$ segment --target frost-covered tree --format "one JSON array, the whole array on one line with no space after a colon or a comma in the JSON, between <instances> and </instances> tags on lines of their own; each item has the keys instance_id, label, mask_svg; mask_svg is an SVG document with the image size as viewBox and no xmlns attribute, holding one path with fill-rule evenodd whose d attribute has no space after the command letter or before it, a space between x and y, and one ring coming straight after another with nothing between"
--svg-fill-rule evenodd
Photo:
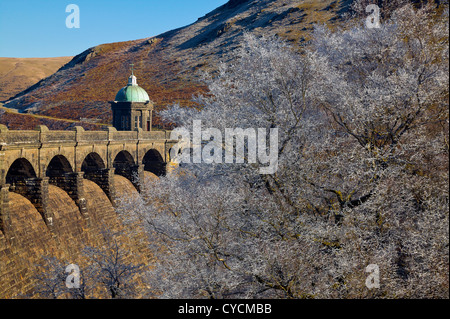
<instances>
[{"instance_id":1,"label":"frost-covered tree","mask_svg":"<svg viewBox=\"0 0 450 319\"><path fill-rule=\"evenodd\" d=\"M156 296L208 298L247 297L293 298L448 297L448 217L448 11L437 11L429 6L417 9L407 5L394 11L379 29L368 29L364 26L332 31L324 27L316 28L310 51L300 53L276 38L257 38L248 34L244 36L241 48L233 61L222 65L218 74L205 78L210 94L196 98L200 110L187 109L174 106L161 115L190 131L194 120L201 120L205 128L215 128L222 132L227 128L279 128L278 170L273 174L259 174L262 163L226 164L190 164L147 186L141 199L123 199L119 210L132 221L140 224L150 237L157 261L148 278ZM368 274L365 267L374 263L380 268L380 288L370 289L365 285Z\"/></svg>"}]
</instances>

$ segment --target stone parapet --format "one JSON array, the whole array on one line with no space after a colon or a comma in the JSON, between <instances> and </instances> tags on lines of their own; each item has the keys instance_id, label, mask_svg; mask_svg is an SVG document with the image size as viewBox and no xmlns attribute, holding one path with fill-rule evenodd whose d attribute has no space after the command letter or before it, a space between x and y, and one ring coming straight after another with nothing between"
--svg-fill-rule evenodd
<instances>
[{"instance_id":1,"label":"stone parapet","mask_svg":"<svg viewBox=\"0 0 450 319\"><path fill-rule=\"evenodd\" d=\"M130 141L143 140L147 141L152 140L169 140L171 131L143 131L140 129L133 131L118 131L112 127L109 127L103 131L86 131L81 127L76 127L71 131L51 131L45 126L38 126L34 131L26 130L8 130L6 126L0 124L0 146L5 147L14 147L27 146L46 143L69 143L84 142L88 143L97 142L101 143L111 141Z\"/></svg>"},{"instance_id":2,"label":"stone parapet","mask_svg":"<svg viewBox=\"0 0 450 319\"><path fill-rule=\"evenodd\" d=\"M5 125L0 125L0 234L7 240L15 238L15 232L9 228L11 213L8 192L13 192L19 194L30 202L40 214L51 234L56 236L53 230L54 213L48 205L49 195L49 185L57 187L65 192L78 208L86 226L89 227L91 216L88 208L89 204L86 199L88 195L83 193L84 183L89 180L97 184L115 207L116 193L113 181L115 174L123 176L130 181L137 191L142 191L145 170L159 176L165 175L167 165L170 161L170 148L179 141L170 140L170 131L144 131L140 128L133 131L117 131L113 126L100 131L86 131L81 127L75 127L70 131L51 131L45 126L38 126L35 130L21 131L9 130Z\"/></svg>"}]
</instances>

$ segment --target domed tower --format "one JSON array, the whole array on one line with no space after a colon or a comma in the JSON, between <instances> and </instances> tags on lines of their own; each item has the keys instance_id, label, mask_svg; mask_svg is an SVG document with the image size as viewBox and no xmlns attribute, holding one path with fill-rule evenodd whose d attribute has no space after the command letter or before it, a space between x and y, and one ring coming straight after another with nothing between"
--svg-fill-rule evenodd
<instances>
[{"instance_id":1,"label":"domed tower","mask_svg":"<svg viewBox=\"0 0 450 319\"><path fill-rule=\"evenodd\" d=\"M153 105L146 91L137 84L137 79L132 69L132 73L128 80L128 84L119 91L116 96L114 101L110 102L113 114L113 126L119 131L130 131L139 128L143 129L145 131L151 131L152 125L152 117Z\"/></svg>"}]
</instances>

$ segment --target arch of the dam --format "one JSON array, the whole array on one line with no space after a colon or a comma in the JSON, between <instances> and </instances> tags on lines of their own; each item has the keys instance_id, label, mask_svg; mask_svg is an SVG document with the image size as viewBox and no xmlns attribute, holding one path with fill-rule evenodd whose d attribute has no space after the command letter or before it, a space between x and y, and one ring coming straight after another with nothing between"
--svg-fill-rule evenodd
<instances>
[{"instance_id":1,"label":"arch of the dam","mask_svg":"<svg viewBox=\"0 0 450 319\"><path fill-rule=\"evenodd\" d=\"M144 178L144 172L148 171L159 176L166 174L166 165L170 160L170 148L178 142L170 139L170 131L143 131L139 129L132 131L118 131L114 128L109 127L103 131L86 131L80 127L76 127L71 131L50 131L46 126L38 126L34 131L9 131L5 125L0 125L0 231L7 237L13 237L13 230L9 228L10 215L8 193L13 192L20 194L31 202L42 216L47 226L52 229L54 214L48 207L48 201L49 185L54 185L64 190L74 200L84 218L89 222L89 214L83 189L83 181L87 179L97 184L114 204L115 195L114 182L114 174L120 175L131 181L138 191L142 191L143 184L138 182Z\"/></svg>"}]
</instances>

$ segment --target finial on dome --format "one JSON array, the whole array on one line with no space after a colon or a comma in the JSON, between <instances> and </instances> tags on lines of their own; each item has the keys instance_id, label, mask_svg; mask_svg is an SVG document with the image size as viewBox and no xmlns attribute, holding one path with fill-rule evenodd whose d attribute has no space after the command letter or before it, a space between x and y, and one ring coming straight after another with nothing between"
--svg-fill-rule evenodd
<instances>
[{"instance_id":1,"label":"finial on dome","mask_svg":"<svg viewBox=\"0 0 450 319\"><path fill-rule=\"evenodd\" d=\"M137 80L136 76L132 75L131 75L128 80L128 86L137 86L138 84L137 85Z\"/></svg>"},{"instance_id":2,"label":"finial on dome","mask_svg":"<svg viewBox=\"0 0 450 319\"><path fill-rule=\"evenodd\" d=\"M137 79L135 75L134 77L134 63L132 63L130 64L131 68L131 76L129 78L128 82L128 86L136 86L138 85L137 83Z\"/></svg>"},{"instance_id":3,"label":"finial on dome","mask_svg":"<svg viewBox=\"0 0 450 319\"><path fill-rule=\"evenodd\" d=\"M132 74L129 76L127 86L124 87L117 93L114 102L146 102L150 101L149 97L146 91L138 85L136 76L134 74L134 68L132 68ZM129 64L132 66L135 64Z\"/></svg>"}]
</instances>

